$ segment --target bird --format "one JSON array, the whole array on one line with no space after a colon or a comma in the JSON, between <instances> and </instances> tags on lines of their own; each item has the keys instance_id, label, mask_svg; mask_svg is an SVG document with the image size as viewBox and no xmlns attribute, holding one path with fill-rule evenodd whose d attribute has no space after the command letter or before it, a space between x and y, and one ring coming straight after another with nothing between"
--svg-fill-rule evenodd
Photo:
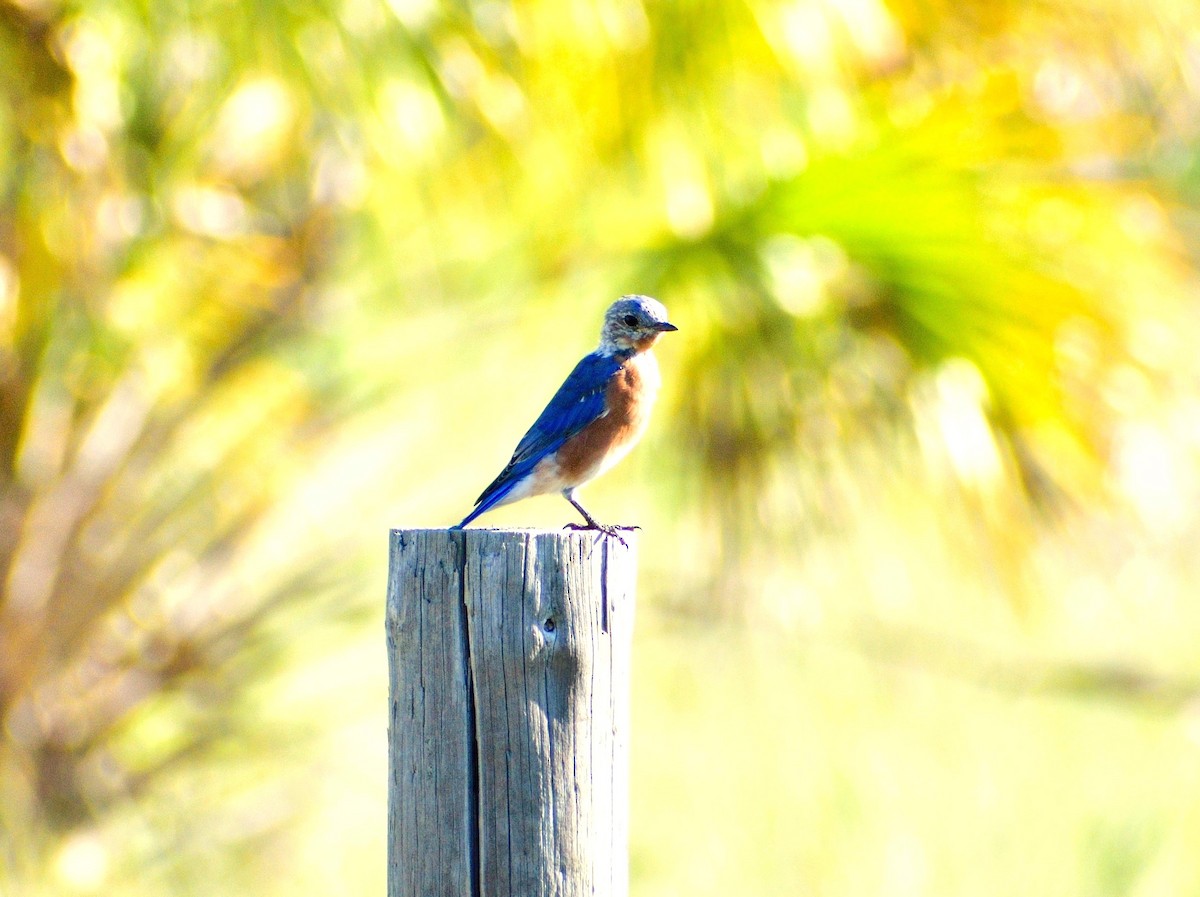
<instances>
[{"instance_id":1,"label":"bird","mask_svg":"<svg viewBox=\"0 0 1200 897\"><path fill-rule=\"evenodd\" d=\"M531 496L559 492L584 518L585 524L567 524L572 529L597 530L624 543L616 526L601 524L582 506L576 494L579 487L610 469L630 451L644 433L662 380L651 348L664 333L679 330L669 320L665 305L652 297L637 294L619 297L605 312L598 349L581 358L516 447L508 464L476 500L474 508L454 529L462 529L487 511Z\"/></svg>"}]
</instances>

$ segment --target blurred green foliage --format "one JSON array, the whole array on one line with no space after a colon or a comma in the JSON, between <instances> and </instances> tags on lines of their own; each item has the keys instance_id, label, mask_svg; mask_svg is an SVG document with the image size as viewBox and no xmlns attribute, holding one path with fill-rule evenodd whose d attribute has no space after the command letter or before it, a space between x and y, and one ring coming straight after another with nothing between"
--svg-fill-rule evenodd
<instances>
[{"instance_id":1,"label":"blurred green foliage","mask_svg":"<svg viewBox=\"0 0 1200 897\"><path fill-rule=\"evenodd\" d=\"M1200 276L1200 8L1184 0L710 0L191 2L0 0L0 794L0 894L361 893L383 889L384 678L381 624L385 528L457 521L574 360L591 346L601 309L621 292L660 296L682 330L660 350L667 390L647 445L588 494L601 518L642 522L643 586L635 694L633 893L1188 894L1200 888L1196 802L1200 455ZM549 498L502 509L491 523L560 525L565 506Z\"/></svg>"}]
</instances>

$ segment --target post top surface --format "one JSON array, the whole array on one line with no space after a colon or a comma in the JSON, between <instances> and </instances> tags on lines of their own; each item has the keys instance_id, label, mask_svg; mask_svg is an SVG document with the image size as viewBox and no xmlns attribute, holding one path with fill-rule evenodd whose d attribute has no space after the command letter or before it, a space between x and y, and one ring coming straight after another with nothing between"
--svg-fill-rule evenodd
<instances>
[{"instance_id":1,"label":"post top surface","mask_svg":"<svg viewBox=\"0 0 1200 897\"><path fill-rule=\"evenodd\" d=\"M638 543L638 529L629 527L618 527L619 539L596 530L563 528L559 529L525 528L506 529L481 527L468 529L456 529L445 527L403 528L394 526L390 530L390 539L422 538L440 541L448 538L461 544L492 544L508 541L527 543L542 543L579 544L583 542L610 543L612 548L634 548Z\"/></svg>"},{"instance_id":2,"label":"post top surface","mask_svg":"<svg viewBox=\"0 0 1200 897\"><path fill-rule=\"evenodd\" d=\"M586 535L599 536L603 534L597 530L566 528L542 528L528 527L518 528L474 527L467 529L458 529L451 527L391 527L390 531L394 533L422 533L445 532L480 533L503 533L527 535ZM616 526L623 534L628 533L633 534L639 531L639 527L627 526Z\"/></svg>"}]
</instances>

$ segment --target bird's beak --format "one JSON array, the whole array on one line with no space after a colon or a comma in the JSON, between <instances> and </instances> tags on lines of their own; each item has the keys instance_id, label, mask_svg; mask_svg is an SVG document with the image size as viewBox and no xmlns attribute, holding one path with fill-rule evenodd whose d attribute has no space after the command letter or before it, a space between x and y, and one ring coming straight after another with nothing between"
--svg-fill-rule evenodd
<instances>
[{"instance_id":1,"label":"bird's beak","mask_svg":"<svg viewBox=\"0 0 1200 897\"><path fill-rule=\"evenodd\" d=\"M672 332L678 330L677 326L667 322L657 322L655 325L655 329L661 332Z\"/></svg>"}]
</instances>

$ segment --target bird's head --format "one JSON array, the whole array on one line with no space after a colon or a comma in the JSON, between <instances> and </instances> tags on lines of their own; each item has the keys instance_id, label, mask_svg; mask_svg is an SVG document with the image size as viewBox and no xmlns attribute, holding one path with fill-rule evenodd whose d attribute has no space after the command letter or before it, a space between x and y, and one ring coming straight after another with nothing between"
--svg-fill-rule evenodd
<instances>
[{"instance_id":1,"label":"bird's head","mask_svg":"<svg viewBox=\"0 0 1200 897\"><path fill-rule=\"evenodd\" d=\"M620 298L609 307L605 315L601 336L601 351L612 352L633 349L639 352L649 349L664 332L674 331L679 329L668 321L666 308L658 300L642 295L628 295Z\"/></svg>"}]
</instances>

